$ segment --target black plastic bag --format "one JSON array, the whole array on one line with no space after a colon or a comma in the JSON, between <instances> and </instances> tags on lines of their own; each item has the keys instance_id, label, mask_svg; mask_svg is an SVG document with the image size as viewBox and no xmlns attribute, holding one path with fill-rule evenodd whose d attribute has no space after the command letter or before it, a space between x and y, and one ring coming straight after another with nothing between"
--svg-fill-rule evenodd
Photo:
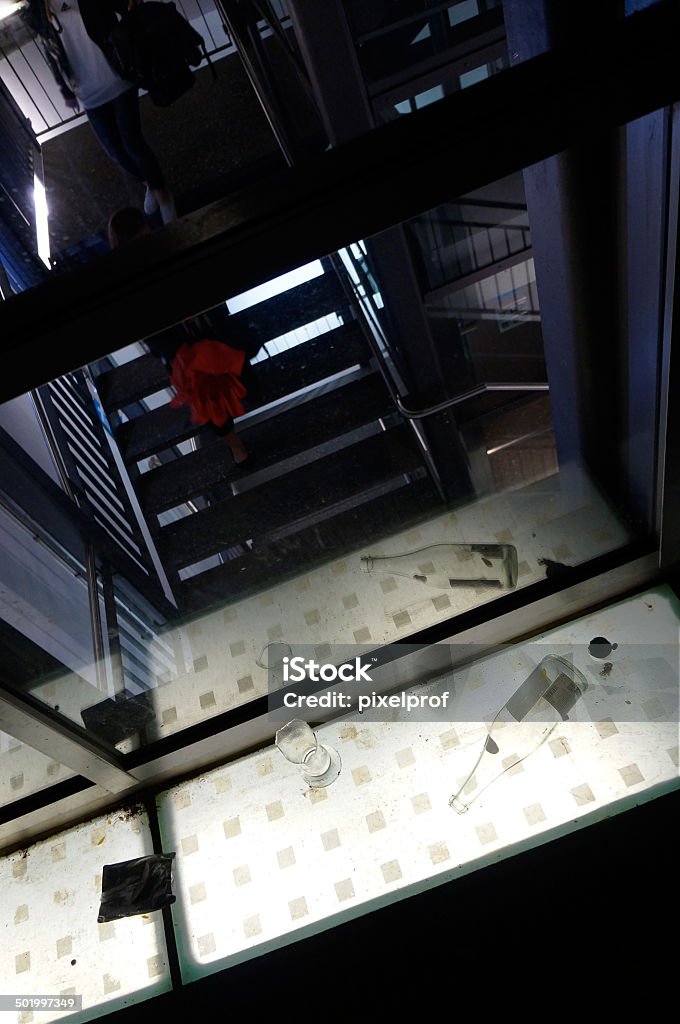
<instances>
[{"instance_id":1,"label":"black plastic bag","mask_svg":"<svg viewBox=\"0 0 680 1024\"><path fill-rule=\"evenodd\" d=\"M176 898L172 891L174 852L169 854L151 855L114 864L104 865L102 879L102 896L97 920L100 923L152 912L174 903Z\"/></svg>"}]
</instances>

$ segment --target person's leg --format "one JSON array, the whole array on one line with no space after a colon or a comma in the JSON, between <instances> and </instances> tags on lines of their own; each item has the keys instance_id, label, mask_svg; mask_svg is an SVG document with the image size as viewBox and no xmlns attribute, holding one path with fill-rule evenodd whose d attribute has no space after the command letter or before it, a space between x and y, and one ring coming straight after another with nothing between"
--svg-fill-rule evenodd
<instances>
[{"instance_id":1,"label":"person's leg","mask_svg":"<svg viewBox=\"0 0 680 1024\"><path fill-rule=\"evenodd\" d=\"M247 461L250 455L243 441L236 431L233 419L229 418L223 425L219 426L213 424L213 428L216 435L227 443L236 464L239 465Z\"/></svg>"},{"instance_id":2,"label":"person's leg","mask_svg":"<svg viewBox=\"0 0 680 1024\"><path fill-rule=\"evenodd\" d=\"M144 183L154 196L160 208L162 218L165 223L176 218L176 212L172 195L167 186L157 158L144 136L142 127L139 100L137 89L129 89L113 101L118 133L128 158L136 168L135 176Z\"/></svg>"},{"instance_id":3,"label":"person's leg","mask_svg":"<svg viewBox=\"0 0 680 1024\"><path fill-rule=\"evenodd\" d=\"M139 180L137 165L129 155L120 135L114 100L100 106L86 110L88 120L98 141L109 157L130 175Z\"/></svg>"}]
</instances>

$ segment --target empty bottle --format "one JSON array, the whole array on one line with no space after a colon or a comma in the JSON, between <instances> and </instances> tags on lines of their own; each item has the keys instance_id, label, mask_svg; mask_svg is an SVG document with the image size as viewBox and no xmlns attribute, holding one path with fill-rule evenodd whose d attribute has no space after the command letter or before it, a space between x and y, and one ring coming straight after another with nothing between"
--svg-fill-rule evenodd
<instances>
[{"instance_id":1,"label":"empty bottle","mask_svg":"<svg viewBox=\"0 0 680 1024\"><path fill-rule=\"evenodd\" d=\"M523 761L546 741L560 721L566 721L571 710L587 688L586 678L565 657L550 655L543 659L495 716L472 769L463 783L448 802L459 814L465 813L484 790L513 766Z\"/></svg>"},{"instance_id":2,"label":"empty bottle","mask_svg":"<svg viewBox=\"0 0 680 1024\"><path fill-rule=\"evenodd\" d=\"M447 589L461 587L484 587L504 589L511 589L516 586L518 561L516 548L512 545L479 543L475 544L455 543L444 543L432 545L406 553L385 557L367 555L361 558L361 569L368 573L383 573L405 577L437 589Z\"/></svg>"}]
</instances>

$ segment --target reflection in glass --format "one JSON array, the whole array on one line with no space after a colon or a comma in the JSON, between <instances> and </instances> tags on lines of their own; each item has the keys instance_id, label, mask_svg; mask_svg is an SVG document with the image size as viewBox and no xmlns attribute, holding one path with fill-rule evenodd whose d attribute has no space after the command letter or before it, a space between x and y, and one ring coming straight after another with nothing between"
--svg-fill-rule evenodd
<instances>
[{"instance_id":1,"label":"reflection in glass","mask_svg":"<svg viewBox=\"0 0 680 1024\"><path fill-rule=\"evenodd\" d=\"M509 590L516 586L518 562L516 549L513 545L480 544L437 544L409 552L383 557L368 555L361 558L361 569L368 573L383 573L402 576L437 589L447 589L455 587L496 587Z\"/></svg>"},{"instance_id":2,"label":"reflection in glass","mask_svg":"<svg viewBox=\"0 0 680 1024\"><path fill-rule=\"evenodd\" d=\"M73 777L75 773L70 769L6 733L0 731L0 807L29 796L66 779Z\"/></svg>"}]
</instances>

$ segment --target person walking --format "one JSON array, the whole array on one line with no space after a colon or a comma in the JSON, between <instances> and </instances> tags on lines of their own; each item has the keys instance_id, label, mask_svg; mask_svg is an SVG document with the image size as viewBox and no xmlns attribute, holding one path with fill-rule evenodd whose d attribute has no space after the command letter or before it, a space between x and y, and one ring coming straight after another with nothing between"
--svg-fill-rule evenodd
<instances>
[{"instance_id":1,"label":"person walking","mask_svg":"<svg viewBox=\"0 0 680 1024\"><path fill-rule=\"evenodd\" d=\"M102 148L116 164L145 186L144 210L149 216L159 211L164 224L177 218L175 202L157 158L144 136L142 128L138 86L122 77L115 69L109 37L123 15L137 5L138 0L29 0L21 12L25 21L41 42L44 55L67 106L78 113L82 107Z\"/></svg>"}]
</instances>

